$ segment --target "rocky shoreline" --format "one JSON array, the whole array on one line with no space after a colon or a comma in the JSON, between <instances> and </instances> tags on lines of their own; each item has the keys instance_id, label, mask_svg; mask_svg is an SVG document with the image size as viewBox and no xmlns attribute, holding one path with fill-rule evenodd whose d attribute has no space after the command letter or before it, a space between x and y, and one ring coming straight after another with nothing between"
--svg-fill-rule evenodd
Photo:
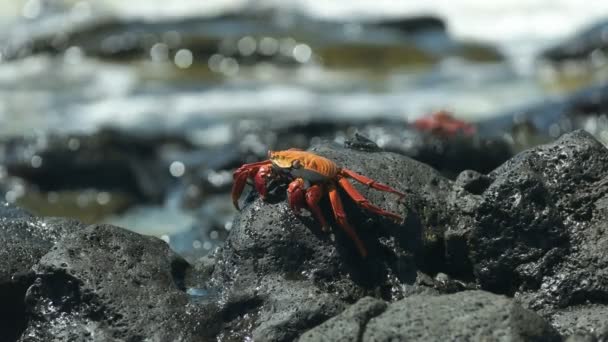
<instances>
[{"instance_id":1,"label":"rocky shoreline","mask_svg":"<svg viewBox=\"0 0 608 342\"><path fill-rule=\"evenodd\" d=\"M364 151L323 144L312 151L403 191L407 195L403 204L387 194L357 186L374 204L407 216L401 226L366 213L345 199L346 210L370 253L366 259L359 257L351 241L339 230L324 234L310 217L295 217L282 198L265 203L252 194L236 218L224 245L208 256L190 263L175 253L160 239L144 236L110 225L88 225L68 219L37 217L6 203L0 206L0 284L2 326L0 332L9 341L196 341L207 340L306 341L333 340L355 341L426 340L600 341L607 338L608 259L605 254L607 244L608 150L585 131L573 131L551 143L526 150L487 174L465 169L452 181L427 165L401 155L379 151Z\"/></svg>"}]
</instances>

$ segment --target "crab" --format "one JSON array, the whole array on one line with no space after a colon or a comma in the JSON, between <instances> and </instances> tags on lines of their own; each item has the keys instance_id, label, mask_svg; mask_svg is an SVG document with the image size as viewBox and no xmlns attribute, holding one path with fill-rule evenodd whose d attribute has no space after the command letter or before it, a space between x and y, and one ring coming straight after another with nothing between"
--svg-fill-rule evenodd
<instances>
[{"instance_id":1,"label":"crab","mask_svg":"<svg viewBox=\"0 0 608 342\"><path fill-rule=\"evenodd\" d=\"M322 231L329 232L329 226L320 208L319 203L324 194L328 194L334 217L336 222L345 232L354 243L360 255L365 258L368 253L363 243L353 228L349 223L338 192L338 187L344 190L349 197L354 200L356 204L370 212L389 218L400 223L404 221L402 217L372 204L358 191L348 179L352 179L377 190L395 194L401 199L405 194L388 186L346 168L341 167L331 160L313 153L297 149L290 149L283 151L269 151L267 160L243 165L234 172L234 182L232 190L232 198L235 208L239 209L238 201L249 179L253 179L253 185L263 200L267 198L270 186L274 186L278 182L288 183L287 192L288 204L296 215L300 215L302 209L307 209L320 224Z\"/></svg>"},{"instance_id":2,"label":"crab","mask_svg":"<svg viewBox=\"0 0 608 342\"><path fill-rule=\"evenodd\" d=\"M439 136L450 137L458 134L462 134L465 136L470 136L476 133L476 128L473 124L454 118L451 113L444 111L439 111L427 116L422 117L414 121L414 127L421 131L427 131Z\"/></svg>"}]
</instances>

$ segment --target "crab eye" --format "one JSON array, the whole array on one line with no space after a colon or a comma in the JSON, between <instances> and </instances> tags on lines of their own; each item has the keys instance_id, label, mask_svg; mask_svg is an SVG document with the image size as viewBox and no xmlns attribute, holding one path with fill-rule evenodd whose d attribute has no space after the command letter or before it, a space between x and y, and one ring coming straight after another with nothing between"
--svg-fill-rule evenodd
<instances>
[{"instance_id":1,"label":"crab eye","mask_svg":"<svg viewBox=\"0 0 608 342\"><path fill-rule=\"evenodd\" d=\"M268 150L267 156L269 160L272 156L272 151L270 150Z\"/></svg>"},{"instance_id":2,"label":"crab eye","mask_svg":"<svg viewBox=\"0 0 608 342\"><path fill-rule=\"evenodd\" d=\"M299 160L294 160L292 163L292 168L300 168L301 164Z\"/></svg>"}]
</instances>

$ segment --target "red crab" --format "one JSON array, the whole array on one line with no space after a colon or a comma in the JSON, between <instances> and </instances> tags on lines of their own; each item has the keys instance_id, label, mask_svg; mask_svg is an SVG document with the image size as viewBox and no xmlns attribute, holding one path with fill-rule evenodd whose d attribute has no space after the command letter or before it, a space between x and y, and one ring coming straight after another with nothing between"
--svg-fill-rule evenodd
<instances>
[{"instance_id":1,"label":"red crab","mask_svg":"<svg viewBox=\"0 0 608 342\"><path fill-rule=\"evenodd\" d=\"M346 178L350 178L377 190L393 193L402 198L404 194L386 185L382 184L348 169L340 167L333 161L310 152L294 149L283 151L269 151L268 160L243 165L234 172L234 182L232 190L233 205L239 210L238 200L249 178L253 179L254 186L264 200L269 192L267 186L270 181L281 180L289 182L287 190L289 206L298 216L302 208L307 208L321 225L323 231L328 231L328 225L319 206L319 202L325 193L329 193L329 198L337 224L342 228L353 241L362 257L367 256L367 250L355 231L348 222L337 188L339 186L360 206L373 213L388 217L398 222L403 222L403 217L384 210L370 203Z\"/></svg>"},{"instance_id":2,"label":"red crab","mask_svg":"<svg viewBox=\"0 0 608 342\"><path fill-rule=\"evenodd\" d=\"M443 111L439 111L428 116L422 117L414 121L414 127L419 130L426 131L443 136L453 136L459 133L468 136L475 134L476 128L473 124L454 118L449 112Z\"/></svg>"}]
</instances>

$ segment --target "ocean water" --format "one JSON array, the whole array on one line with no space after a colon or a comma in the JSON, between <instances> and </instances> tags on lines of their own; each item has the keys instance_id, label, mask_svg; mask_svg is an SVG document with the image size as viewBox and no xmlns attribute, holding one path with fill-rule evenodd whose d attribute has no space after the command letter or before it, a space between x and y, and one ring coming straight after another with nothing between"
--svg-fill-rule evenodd
<instances>
[{"instance_id":1,"label":"ocean water","mask_svg":"<svg viewBox=\"0 0 608 342\"><path fill-rule=\"evenodd\" d=\"M512 57L525 59L531 57L547 45L565 38L593 22L608 17L608 3L600 1L585 3L575 0L500 0L489 2L481 0L432 0L421 2L382 0L330 0L326 1L306 0L212 0L205 1L187 0L162 1L158 0L98 0L94 1L78 0L13 0L0 3L0 18L5 25L36 13L49 2L59 9L66 8L78 15L110 15L125 18L140 18L148 20L218 15L227 11L235 11L259 8L277 8L287 13L299 12L318 18L347 20L354 19L396 18L427 14L436 15L448 21L450 33L459 38L469 38L495 43Z\"/></svg>"},{"instance_id":2,"label":"ocean water","mask_svg":"<svg viewBox=\"0 0 608 342\"><path fill-rule=\"evenodd\" d=\"M585 4L572 0L542 1L516 1L504 0L489 2L478 0L399 2L388 0L362 1L325 1L299 0L290 1L194 0L161 1L155 0L44 1L40 0L3 1L0 5L0 24L13 36L62 24L60 20L85 21L97 18L117 17L126 20L141 19L151 22L168 19L213 16L221 13L266 8L272 8L285 18L296 13L318 18L346 21L404 17L429 14L446 19L449 33L455 38L485 42L497 47L507 58L506 64L482 65L450 58L426 70L392 70L379 77L369 77L368 73L331 71L314 64L287 71L268 64L245 67L218 83L177 79L168 76L167 67L150 63L125 64L109 62L87 57L76 47L57 57L33 56L21 60L0 62L0 134L21 134L33 130L90 131L107 124L128 128L183 130L198 122L203 126L229 118L283 115L300 120L317 117L357 118L377 116L403 118L404 122L438 109L451 109L457 116L475 121L509 108L514 108L552 95L537 79L535 61L538 52L608 14L608 2L594 2Z\"/></svg>"}]
</instances>

